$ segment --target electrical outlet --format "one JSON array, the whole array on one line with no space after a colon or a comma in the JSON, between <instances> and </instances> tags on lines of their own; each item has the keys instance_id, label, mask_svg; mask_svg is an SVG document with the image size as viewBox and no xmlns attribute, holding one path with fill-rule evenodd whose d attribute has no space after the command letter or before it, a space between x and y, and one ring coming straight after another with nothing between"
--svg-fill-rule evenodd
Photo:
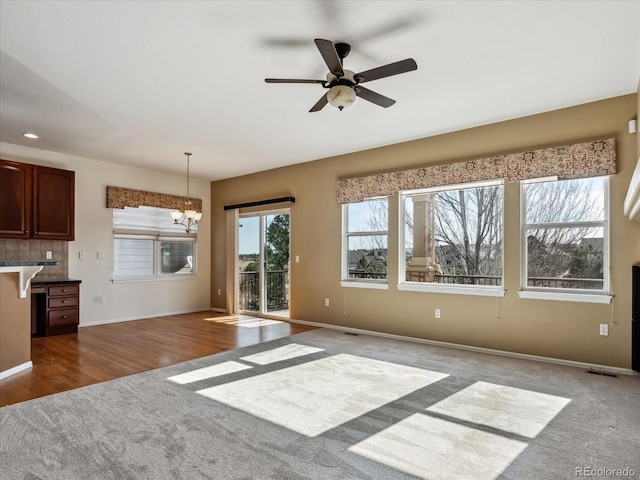
<instances>
[{"instance_id":1,"label":"electrical outlet","mask_svg":"<svg viewBox=\"0 0 640 480\"><path fill-rule=\"evenodd\" d=\"M299 263L300 259L299 255L296 255L295 258L295 262L298 263Z\"/></svg>"},{"instance_id":2,"label":"electrical outlet","mask_svg":"<svg viewBox=\"0 0 640 480\"><path fill-rule=\"evenodd\" d=\"M600 335L603 336L608 336L608 324L600 324L599 329Z\"/></svg>"},{"instance_id":3,"label":"electrical outlet","mask_svg":"<svg viewBox=\"0 0 640 480\"><path fill-rule=\"evenodd\" d=\"M104 260L105 258L104 252L97 252L96 254L96 258L99 260Z\"/></svg>"},{"instance_id":4,"label":"electrical outlet","mask_svg":"<svg viewBox=\"0 0 640 480\"><path fill-rule=\"evenodd\" d=\"M330 302L329 298L325 298L325 306L328 307L330 306Z\"/></svg>"},{"instance_id":5,"label":"electrical outlet","mask_svg":"<svg viewBox=\"0 0 640 480\"><path fill-rule=\"evenodd\" d=\"M221 295L221 289L218 289L217 292L218 295Z\"/></svg>"},{"instance_id":6,"label":"electrical outlet","mask_svg":"<svg viewBox=\"0 0 640 480\"><path fill-rule=\"evenodd\" d=\"M79 250L78 255L79 260L84 260L85 258L85 253L84 251L80 251Z\"/></svg>"},{"instance_id":7,"label":"electrical outlet","mask_svg":"<svg viewBox=\"0 0 640 480\"><path fill-rule=\"evenodd\" d=\"M98 303L101 304L105 304L106 302L106 298L103 296L99 296L98 299Z\"/></svg>"},{"instance_id":8,"label":"electrical outlet","mask_svg":"<svg viewBox=\"0 0 640 480\"><path fill-rule=\"evenodd\" d=\"M441 318L441 313L440 309L435 309L435 318Z\"/></svg>"},{"instance_id":9,"label":"electrical outlet","mask_svg":"<svg viewBox=\"0 0 640 480\"><path fill-rule=\"evenodd\" d=\"M46 251L46 258L47 260L51 260L52 258L52 251Z\"/></svg>"}]
</instances>

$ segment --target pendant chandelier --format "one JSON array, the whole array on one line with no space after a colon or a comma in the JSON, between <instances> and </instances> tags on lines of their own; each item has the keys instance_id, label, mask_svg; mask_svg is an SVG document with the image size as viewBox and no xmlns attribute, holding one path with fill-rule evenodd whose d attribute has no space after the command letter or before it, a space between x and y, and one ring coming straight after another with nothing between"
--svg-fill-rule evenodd
<instances>
[{"instance_id":1,"label":"pendant chandelier","mask_svg":"<svg viewBox=\"0 0 640 480\"><path fill-rule=\"evenodd\" d=\"M184 226L188 234L191 233L192 227L197 224L202 217L202 213L191 209L192 203L190 199L190 177L189 164L192 153L188 152L183 153L187 156L187 193L184 212L178 210L170 212L175 224L180 224Z\"/></svg>"}]
</instances>

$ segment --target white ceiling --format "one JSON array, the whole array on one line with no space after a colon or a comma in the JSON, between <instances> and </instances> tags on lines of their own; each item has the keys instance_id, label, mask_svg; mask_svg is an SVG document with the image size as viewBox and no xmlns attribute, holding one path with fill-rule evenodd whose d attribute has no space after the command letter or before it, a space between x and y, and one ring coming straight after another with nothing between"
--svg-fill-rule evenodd
<instances>
[{"instance_id":1,"label":"white ceiling","mask_svg":"<svg viewBox=\"0 0 640 480\"><path fill-rule=\"evenodd\" d=\"M180 173L185 171L184 151L192 151L192 175L215 180L467 128L635 92L640 78L640 2L636 1L279 1L25 1L0 0L0 141L74 155ZM358 72L410 57L416 60L419 70L369 83L367 87L398 102L386 110L361 99L342 113L329 105L318 113L307 113L325 91L319 84L265 84L264 77L324 79L327 69L312 40L316 38L350 42L354 48L345 61L345 68ZM21 135L31 130L41 137L30 141Z\"/></svg>"}]
</instances>

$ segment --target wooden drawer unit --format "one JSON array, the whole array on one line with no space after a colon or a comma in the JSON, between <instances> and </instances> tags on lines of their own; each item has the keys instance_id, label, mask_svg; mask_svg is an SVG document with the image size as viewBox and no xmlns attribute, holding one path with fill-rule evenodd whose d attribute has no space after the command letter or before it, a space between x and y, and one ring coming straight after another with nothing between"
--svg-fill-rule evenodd
<instances>
[{"instance_id":1,"label":"wooden drawer unit","mask_svg":"<svg viewBox=\"0 0 640 480\"><path fill-rule=\"evenodd\" d=\"M63 283L39 284L32 288L32 305L35 310L36 336L46 336L77 332L79 320L79 282L75 283Z\"/></svg>"},{"instance_id":2,"label":"wooden drawer unit","mask_svg":"<svg viewBox=\"0 0 640 480\"><path fill-rule=\"evenodd\" d=\"M78 308L65 308L61 309L57 309L49 311L48 327L56 327L62 325L75 325L77 328L78 320Z\"/></svg>"}]
</instances>

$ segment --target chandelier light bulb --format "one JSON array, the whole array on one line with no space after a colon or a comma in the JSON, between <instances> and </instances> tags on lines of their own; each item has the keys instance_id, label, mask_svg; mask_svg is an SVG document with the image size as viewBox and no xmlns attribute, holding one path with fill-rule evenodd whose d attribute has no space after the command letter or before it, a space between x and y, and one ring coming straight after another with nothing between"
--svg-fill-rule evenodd
<instances>
[{"instance_id":1,"label":"chandelier light bulb","mask_svg":"<svg viewBox=\"0 0 640 480\"><path fill-rule=\"evenodd\" d=\"M191 233L192 227L197 224L202 217L202 213L189 208L192 204L190 197L190 174L189 163L191 154L189 151L184 153L187 157L187 195L185 203L186 207L184 212L177 210L170 212L170 214L175 224L180 224L184 226L187 233Z\"/></svg>"}]
</instances>

